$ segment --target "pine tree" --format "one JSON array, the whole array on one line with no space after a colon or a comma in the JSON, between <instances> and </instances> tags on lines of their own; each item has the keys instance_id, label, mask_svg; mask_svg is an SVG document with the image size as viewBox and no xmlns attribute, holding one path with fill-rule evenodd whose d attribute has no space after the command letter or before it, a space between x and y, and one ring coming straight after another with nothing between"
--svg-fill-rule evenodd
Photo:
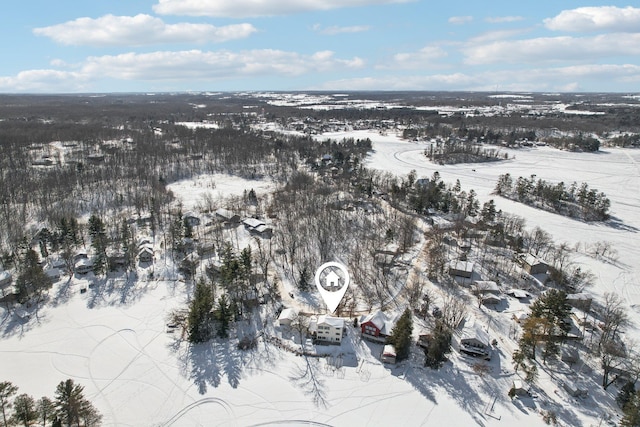
<instances>
[{"instance_id":1,"label":"pine tree","mask_svg":"<svg viewBox=\"0 0 640 427\"><path fill-rule=\"evenodd\" d=\"M81 421L88 427L91 425L99 425L101 416L93 404L86 399L83 394L84 387L74 383L73 379L69 379L60 382L56 388L55 395L55 405L57 416L61 424L65 424L69 427L73 425L80 425ZM91 424L86 424L88 419Z\"/></svg>"},{"instance_id":2,"label":"pine tree","mask_svg":"<svg viewBox=\"0 0 640 427\"><path fill-rule=\"evenodd\" d=\"M38 400L36 404L36 410L38 414L39 419L43 425L41 426L46 426L48 420L52 419L55 415L55 407L53 402L49 398L45 396Z\"/></svg>"},{"instance_id":3,"label":"pine tree","mask_svg":"<svg viewBox=\"0 0 640 427\"><path fill-rule=\"evenodd\" d=\"M402 360L408 358L412 341L412 336L413 328L411 311L407 308L400 317L391 332L391 334L388 339L388 343L393 345L396 350L396 360Z\"/></svg>"},{"instance_id":4,"label":"pine tree","mask_svg":"<svg viewBox=\"0 0 640 427\"><path fill-rule=\"evenodd\" d=\"M210 323L211 317L211 312L214 302L211 286L207 285L202 279L196 285L194 296L191 302L188 317L188 337L189 341L195 343L207 341L210 337L211 333Z\"/></svg>"},{"instance_id":5,"label":"pine tree","mask_svg":"<svg viewBox=\"0 0 640 427\"><path fill-rule=\"evenodd\" d=\"M219 297L218 301L218 305L215 313L218 324L218 329L217 333L219 337L225 338L228 337L229 324L230 324L233 314L231 311L229 303L226 296L224 294Z\"/></svg>"},{"instance_id":6,"label":"pine tree","mask_svg":"<svg viewBox=\"0 0 640 427\"><path fill-rule=\"evenodd\" d=\"M95 253L93 264L93 268L94 274L99 275L104 273L106 269L107 259L106 253L107 245L107 238L104 223L97 215L92 214L89 220L89 234L91 237L91 245Z\"/></svg>"},{"instance_id":7,"label":"pine tree","mask_svg":"<svg viewBox=\"0 0 640 427\"><path fill-rule=\"evenodd\" d=\"M635 392L622 410L624 415L620 422L620 427L640 427L640 392Z\"/></svg>"},{"instance_id":8,"label":"pine tree","mask_svg":"<svg viewBox=\"0 0 640 427\"><path fill-rule=\"evenodd\" d=\"M17 393L18 387L7 381L5 381L0 383L0 408L2 412L3 422L3 426L8 426L8 419L9 411L13 404L11 400L13 396Z\"/></svg>"},{"instance_id":9,"label":"pine tree","mask_svg":"<svg viewBox=\"0 0 640 427\"><path fill-rule=\"evenodd\" d=\"M25 427L29 427L30 424L38 418L38 413L36 410L36 403L33 397L27 394L21 394L16 397L14 401L14 417L17 422L22 423Z\"/></svg>"},{"instance_id":10,"label":"pine tree","mask_svg":"<svg viewBox=\"0 0 640 427\"><path fill-rule=\"evenodd\" d=\"M50 277L45 274L43 269L39 262L38 254L30 247L26 252L23 260L21 264L20 273L16 281L16 288L18 295L18 300L22 303L26 302L33 296L41 297L43 293L52 287L52 281Z\"/></svg>"}]
</instances>

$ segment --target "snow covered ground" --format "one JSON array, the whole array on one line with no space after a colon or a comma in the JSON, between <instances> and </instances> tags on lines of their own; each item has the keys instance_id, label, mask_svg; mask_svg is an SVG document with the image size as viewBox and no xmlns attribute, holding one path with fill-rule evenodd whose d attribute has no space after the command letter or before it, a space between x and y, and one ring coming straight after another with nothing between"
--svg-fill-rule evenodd
<instances>
[{"instance_id":1,"label":"snow covered ground","mask_svg":"<svg viewBox=\"0 0 640 427\"><path fill-rule=\"evenodd\" d=\"M378 362L379 346L360 342L351 329L344 345L332 351L343 353L344 364L339 370L327 366L327 360L301 357L262 342L255 351L238 351L234 341L188 347L165 329L169 311L185 307L187 286L183 281L128 281L122 279L98 282L84 294L79 292L87 281L65 278L52 289L52 303L26 321L0 311L0 380L9 380L34 397L51 396L58 382L70 377L85 386L85 394L103 414L105 426L286 425L379 425L534 426L545 425L536 411L549 407L559 412L564 425L598 425L601 407L610 403L612 397L593 384L588 399L581 401L566 397L548 373L541 374L538 399L510 401L506 395L514 376L509 356L515 342L503 335L490 365L493 372L482 378L471 370L473 362L455 353L440 372L421 368L419 351L410 360L392 368ZM421 154L425 146L403 141L393 135L383 136L375 132L361 131L323 136L372 138L374 151L368 161L369 166L405 175L414 168L420 176L430 176L436 169L447 183L459 178L464 190L475 189L482 201L488 199L499 175L508 172L515 176L534 174L548 181L587 181L591 187L608 194L614 219L605 224L591 224L573 220L494 197L499 208L525 217L529 227L538 225L550 232L557 241L590 243L609 240L620 255L617 263L608 263L580 254L577 259L598 276L595 288L588 290L596 295L615 290L627 300L636 326L640 317L640 289L638 282L640 247L636 242L640 223L640 151L617 149L594 154L568 153L549 148L506 151L516 159L498 163L441 166L429 163ZM174 184L171 189L182 199L186 211L201 199L200 191L228 194L248 188L267 190L253 182L240 182L223 176L213 177L217 187L208 187L211 178ZM317 380L315 393L311 390L308 380L312 373ZM490 314L484 309L477 313L482 321L488 321ZM160 264L155 266L155 277L163 277ZM492 334L505 326L496 320ZM509 310L522 310L512 301Z\"/></svg>"}]
</instances>

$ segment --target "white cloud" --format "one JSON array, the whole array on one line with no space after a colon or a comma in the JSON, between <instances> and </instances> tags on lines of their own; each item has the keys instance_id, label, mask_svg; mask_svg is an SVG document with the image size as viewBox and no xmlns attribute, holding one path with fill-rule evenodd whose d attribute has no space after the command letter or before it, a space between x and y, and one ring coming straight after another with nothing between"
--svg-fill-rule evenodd
<instances>
[{"instance_id":1,"label":"white cloud","mask_svg":"<svg viewBox=\"0 0 640 427\"><path fill-rule=\"evenodd\" d=\"M470 16L453 16L448 19L449 24L460 25L472 22L474 17Z\"/></svg>"},{"instance_id":2,"label":"white cloud","mask_svg":"<svg viewBox=\"0 0 640 427\"><path fill-rule=\"evenodd\" d=\"M606 30L621 32L640 32L640 9L632 7L621 8L613 6L602 6L598 7L583 7L570 10L565 10L553 18L548 18L544 20L544 24L548 29L560 31L587 32Z\"/></svg>"},{"instance_id":3,"label":"white cloud","mask_svg":"<svg viewBox=\"0 0 640 427\"><path fill-rule=\"evenodd\" d=\"M495 24L500 23L506 23L522 21L524 18L521 16L499 16L497 17L489 17L485 18L485 21L489 23Z\"/></svg>"},{"instance_id":4,"label":"white cloud","mask_svg":"<svg viewBox=\"0 0 640 427\"><path fill-rule=\"evenodd\" d=\"M531 29L522 28L520 29L501 30L491 31L485 32L469 39L467 43L486 43L499 40L503 40L511 38L514 36L523 34L529 32Z\"/></svg>"},{"instance_id":5,"label":"white cloud","mask_svg":"<svg viewBox=\"0 0 640 427\"><path fill-rule=\"evenodd\" d=\"M85 74L127 80L204 80L239 77L269 75L296 76L312 72L323 72L343 68L361 68L365 62L357 57L349 59L339 59L334 57L334 53L330 51L321 51L309 56L280 50L264 49L238 52L223 51L205 52L194 50L174 52L170 51L163 51L148 53L129 53L113 56L89 57L82 69Z\"/></svg>"},{"instance_id":6,"label":"white cloud","mask_svg":"<svg viewBox=\"0 0 640 427\"><path fill-rule=\"evenodd\" d=\"M469 43L462 50L466 57L464 61L468 64L519 63L535 63L551 61L590 61L596 58L636 55L640 55L640 34L630 34L615 33L596 36L578 38L570 37L554 37L499 41L483 44Z\"/></svg>"},{"instance_id":7,"label":"white cloud","mask_svg":"<svg viewBox=\"0 0 640 427\"><path fill-rule=\"evenodd\" d=\"M622 66L613 64L605 65L594 64L579 66L511 70L489 71L474 74L462 73L402 76L365 77L350 79L345 79L326 82L313 89L334 90L378 90L382 88L393 90L457 90L494 91L496 86L505 91L559 91L563 92L580 90L586 88L602 87L603 78L613 86L620 83L640 81L640 66L627 64Z\"/></svg>"},{"instance_id":8,"label":"white cloud","mask_svg":"<svg viewBox=\"0 0 640 427\"><path fill-rule=\"evenodd\" d=\"M195 24L189 23L167 24L161 19L144 14L139 14L135 16L120 16L108 15L95 19L85 17L52 26L33 29L35 34L48 37L59 43L69 45L110 46L137 46L162 43L218 43L236 39L245 38L257 31L253 25L245 23L218 27L207 24Z\"/></svg>"},{"instance_id":9,"label":"white cloud","mask_svg":"<svg viewBox=\"0 0 640 427\"><path fill-rule=\"evenodd\" d=\"M411 69L422 68L430 66L433 66L435 61L448 56L447 52L438 46L430 45L431 46L426 46L418 51L414 52L398 53L393 56L393 62L379 67L380 68L390 68Z\"/></svg>"},{"instance_id":10,"label":"white cloud","mask_svg":"<svg viewBox=\"0 0 640 427\"><path fill-rule=\"evenodd\" d=\"M71 72L48 69L30 70L23 71L14 76L0 77L0 92L41 92L48 93L79 92L85 90L89 81L88 76L77 72Z\"/></svg>"},{"instance_id":11,"label":"white cloud","mask_svg":"<svg viewBox=\"0 0 640 427\"><path fill-rule=\"evenodd\" d=\"M268 16L289 15L302 12L328 10L341 8L396 3L404 3L414 0L160 0L152 7L156 13L166 15L181 15L244 18L249 17Z\"/></svg>"},{"instance_id":12,"label":"white cloud","mask_svg":"<svg viewBox=\"0 0 640 427\"><path fill-rule=\"evenodd\" d=\"M336 26L332 26L323 28L321 25L317 24L313 26L313 30L321 34L326 35L334 35L346 33L352 33L365 32L370 30L372 27L364 25L354 26L342 26L344 27Z\"/></svg>"}]
</instances>

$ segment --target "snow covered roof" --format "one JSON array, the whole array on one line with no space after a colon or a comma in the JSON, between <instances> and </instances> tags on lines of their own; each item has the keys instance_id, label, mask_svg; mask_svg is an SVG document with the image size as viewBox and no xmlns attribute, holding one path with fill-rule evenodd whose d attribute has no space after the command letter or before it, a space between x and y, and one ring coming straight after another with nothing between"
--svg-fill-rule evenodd
<instances>
[{"instance_id":1,"label":"snow covered roof","mask_svg":"<svg viewBox=\"0 0 640 427\"><path fill-rule=\"evenodd\" d=\"M383 335L390 335L392 329L394 325L394 323L383 311L379 310L378 311L362 317L360 324L364 324L370 322L374 324Z\"/></svg>"},{"instance_id":2,"label":"snow covered roof","mask_svg":"<svg viewBox=\"0 0 640 427\"><path fill-rule=\"evenodd\" d=\"M11 273L10 273L7 271L0 271L0 283L6 281L10 281L12 277Z\"/></svg>"},{"instance_id":3,"label":"snow covered roof","mask_svg":"<svg viewBox=\"0 0 640 427\"><path fill-rule=\"evenodd\" d=\"M242 221L244 225L250 228L255 228L260 226L264 226L265 224L264 222L258 219L254 218L247 218Z\"/></svg>"},{"instance_id":4,"label":"snow covered roof","mask_svg":"<svg viewBox=\"0 0 640 427\"><path fill-rule=\"evenodd\" d=\"M450 268L455 270L458 271L469 272L469 273L473 271L474 263L469 261L452 261L450 264Z\"/></svg>"},{"instance_id":5,"label":"snow covered roof","mask_svg":"<svg viewBox=\"0 0 640 427\"><path fill-rule=\"evenodd\" d=\"M297 312L292 308L284 308L280 314L278 318L279 322L281 320L293 320L297 317Z\"/></svg>"},{"instance_id":6,"label":"snow covered roof","mask_svg":"<svg viewBox=\"0 0 640 427\"><path fill-rule=\"evenodd\" d=\"M519 289L509 289L506 293L509 295L513 296L514 298L521 299L529 298L530 294L526 291Z\"/></svg>"},{"instance_id":7,"label":"snow covered roof","mask_svg":"<svg viewBox=\"0 0 640 427\"><path fill-rule=\"evenodd\" d=\"M318 317L317 325L319 326L322 325L326 325L330 326L334 328L340 328L340 329L344 327L344 319L335 317L333 317L326 315L322 315Z\"/></svg>"},{"instance_id":8,"label":"snow covered roof","mask_svg":"<svg viewBox=\"0 0 640 427\"><path fill-rule=\"evenodd\" d=\"M493 281L476 281L475 284L478 291L482 292L499 293L500 291L499 287L497 283Z\"/></svg>"},{"instance_id":9,"label":"snow covered roof","mask_svg":"<svg viewBox=\"0 0 640 427\"><path fill-rule=\"evenodd\" d=\"M546 263L533 254L527 253L523 258L523 262L530 266L541 264L545 264L546 266Z\"/></svg>"},{"instance_id":10,"label":"snow covered roof","mask_svg":"<svg viewBox=\"0 0 640 427\"><path fill-rule=\"evenodd\" d=\"M477 322L473 321L473 322L464 325L461 336L461 341L472 340L476 340L481 343L488 347L490 343L489 335Z\"/></svg>"},{"instance_id":11,"label":"snow covered roof","mask_svg":"<svg viewBox=\"0 0 640 427\"><path fill-rule=\"evenodd\" d=\"M383 356L391 356L395 357L397 353L396 354L396 350L394 346L390 344L388 344L384 346L383 351Z\"/></svg>"}]
</instances>

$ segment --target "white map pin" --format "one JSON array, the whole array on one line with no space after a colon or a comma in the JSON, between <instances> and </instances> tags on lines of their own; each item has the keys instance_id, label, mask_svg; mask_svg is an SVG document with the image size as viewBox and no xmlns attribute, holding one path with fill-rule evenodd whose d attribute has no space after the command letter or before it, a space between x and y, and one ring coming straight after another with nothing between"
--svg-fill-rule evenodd
<instances>
[{"instance_id":1,"label":"white map pin","mask_svg":"<svg viewBox=\"0 0 640 427\"><path fill-rule=\"evenodd\" d=\"M347 268L342 264L335 262L327 262L319 267L316 271L314 279L316 286L328 309L332 313L336 310L346 292L350 280Z\"/></svg>"}]
</instances>

